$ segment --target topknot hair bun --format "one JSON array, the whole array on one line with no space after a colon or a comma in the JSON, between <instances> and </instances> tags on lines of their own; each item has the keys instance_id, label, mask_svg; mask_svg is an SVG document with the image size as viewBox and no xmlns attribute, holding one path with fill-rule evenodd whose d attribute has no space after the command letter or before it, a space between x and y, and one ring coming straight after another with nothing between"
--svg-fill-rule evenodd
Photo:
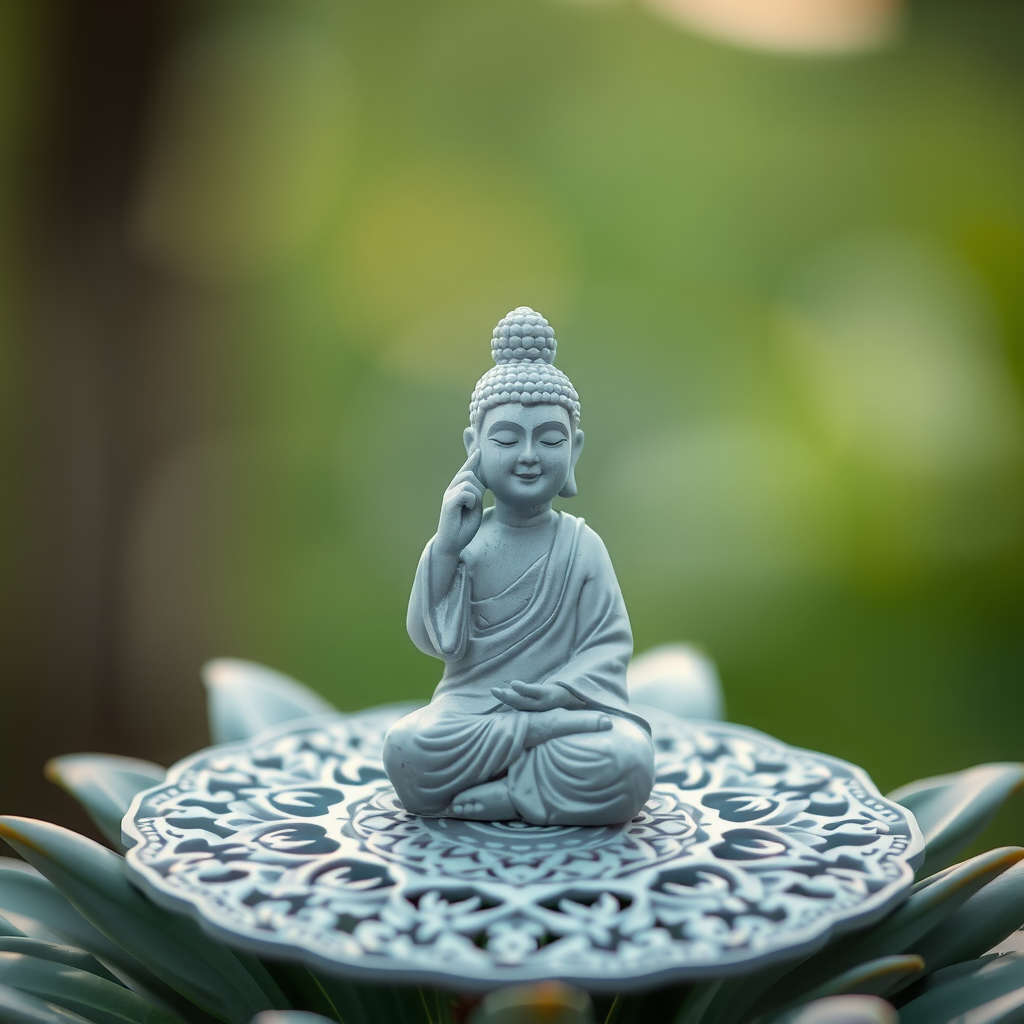
<instances>
[{"instance_id":1,"label":"topknot hair bun","mask_svg":"<svg viewBox=\"0 0 1024 1024\"><path fill-rule=\"evenodd\" d=\"M520 403L524 405L556 405L564 408L569 415L574 429L578 427L580 413L579 396L566 375L553 364L556 348L554 333L547 320L529 307L521 306L508 313L498 324L493 333L491 344L495 365L485 372L474 389L470 405L470 422L474 427L478 426L489 409L508 403Z\"/></svg>"},{"instance_id":2,"label":"topknot hair bun","mask_svg":"<svg viewBox=\"0 0 1024 1024\"><path fill-rule=\"evenodd\" d=\"M496 364L529 361L553 363L557 346L553 330L546 319L528 306L519 306L500 320L493 332L491 343L492 355Z\"/></svg>"}]
</instances>

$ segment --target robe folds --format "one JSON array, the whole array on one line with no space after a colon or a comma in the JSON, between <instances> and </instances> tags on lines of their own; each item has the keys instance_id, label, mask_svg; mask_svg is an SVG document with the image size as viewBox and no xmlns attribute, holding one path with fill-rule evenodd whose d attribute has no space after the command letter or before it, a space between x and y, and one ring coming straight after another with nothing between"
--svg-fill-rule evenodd
<instances>
[{"instance_id":1,"label":"robe folds","mask_svg":"<svg viewBox=\"0 0 1024 1024\"><path fill-rule=\"evenodd\" d=\"M420 560L410 600L407 626L417 648L445 662L445 670L430 704L405 717L387 733L384 750L385 769L405 807L414 814L443 815L455 797L474 786L506 775L513 805L523 820L535 824L609 824L627 821L640 811L653 785L653 750L648 723L629 709L624 675L632 650L632 637L625 607L604 543L582 520L561 511L550 549L502 593L480 601L472 596L472 565L460 559L451 588L435 607L430 600L430 544ZM612 720L611 730L573 734L525 747L529 713L501 705L489 690L518 679L560 688L570 710L604 711Z\"/></svg>"}]
</instances>

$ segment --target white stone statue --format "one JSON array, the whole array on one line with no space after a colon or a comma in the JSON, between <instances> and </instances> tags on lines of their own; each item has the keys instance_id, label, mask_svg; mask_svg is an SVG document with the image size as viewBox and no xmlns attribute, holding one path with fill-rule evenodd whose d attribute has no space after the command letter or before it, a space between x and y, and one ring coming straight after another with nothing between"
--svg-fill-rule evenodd
<instances>
[{"instance_id":1,"label":"white stone statue","mask_svg":"<svg viewBox=\"0 0 1024 1024\"><path fill-rule=\"evenodd\" d=\"M553 497L576 495L574 469L583 447L578 395L567 377L552 365L557 344L547 320L527 307L518 307L498 323L491 342L495 364L474 389L464 440L468 458L445 492L438 529L419 560L406 623L412 640L424 652L445 662L445 671L430 703L392 726L383 745L385 769L406 809L414 814L498 821L518 819L535 825L605 825L629 821L643 808L653 785L653 750L648 723L629 709L625 680L633 639L621 593L603 541L579 518L551 509ZM493 492L494 508L483 510L485 489Z\"/></svg>"}]
</instances>

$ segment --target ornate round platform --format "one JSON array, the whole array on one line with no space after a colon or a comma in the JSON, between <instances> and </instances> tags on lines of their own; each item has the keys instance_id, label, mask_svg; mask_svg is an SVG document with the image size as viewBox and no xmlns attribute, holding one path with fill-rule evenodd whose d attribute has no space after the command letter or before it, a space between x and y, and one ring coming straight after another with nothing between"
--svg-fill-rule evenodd
<instances>
[{"instance_id":1,"label":"ornate round platform","mask_svg":"<svg viewBox=\"0 0 1024 1024\"><path fill-rule=\"evenodd\" d=\"M923 847L916 824L905 809L881 797L863 770L831 757L791 748L751 729L725 723L691 722L651 711L657 750L657 783L643 813L627 825L601 828L528 826L413 817L402 809L380 765L381 746L386 728L409 708L401 707L289 724L246 742L211 748L179 763L163 784L138 796L123 823L132 875L158 903L193 913L208 930L239 946L370 981L412 980L468 990L555 976L596 991L640 988L667 981L713 976L808 952L831 934L880 916L909 886Z\"/></svg>"}]
</instances>

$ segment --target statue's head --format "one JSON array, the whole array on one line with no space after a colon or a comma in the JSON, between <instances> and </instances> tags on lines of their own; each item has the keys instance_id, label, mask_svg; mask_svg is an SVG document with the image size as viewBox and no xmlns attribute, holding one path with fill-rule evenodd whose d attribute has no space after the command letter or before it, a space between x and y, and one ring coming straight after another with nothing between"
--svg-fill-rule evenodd
<instances>
[{"instance_id":1,"label":"statue's head","mask_svg":"<svg viewBox=\"0 0 1024 1024\"><path fill-rule=\"evenodd\" d=\"M512 501L549 500L557 494L567 498L577 493L574 470L585 440L579 427L580 407L578 394L566 375L553 365L557 344L547 319L524 305L508 313L495 327L490 345L496 365L477 382L470 404L470 425L463 436L468 454L476 448L482 450L478 475L497 497Z\"/></svg>"}]
</instances>

